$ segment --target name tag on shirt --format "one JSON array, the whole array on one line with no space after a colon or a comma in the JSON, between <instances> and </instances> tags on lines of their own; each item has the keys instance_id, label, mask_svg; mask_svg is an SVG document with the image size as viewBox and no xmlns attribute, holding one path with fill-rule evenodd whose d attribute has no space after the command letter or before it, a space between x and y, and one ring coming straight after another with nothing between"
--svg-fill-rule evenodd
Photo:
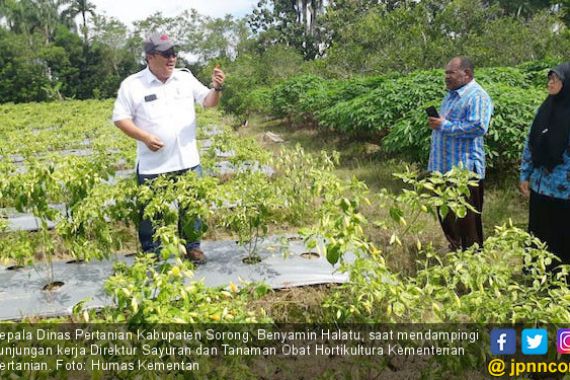
<instances>
[{"instance_id":1,"label":"name tag on shirt","mask_svg":"<svg viewBox=\"0 0 570 380\"><path fill-rule=\"evenodd\" d=\"M156 100L157 98L156 94L150 94L152 95L148 95L144 97L145 102L150 102Z\"/></svg>"}]
</instances>

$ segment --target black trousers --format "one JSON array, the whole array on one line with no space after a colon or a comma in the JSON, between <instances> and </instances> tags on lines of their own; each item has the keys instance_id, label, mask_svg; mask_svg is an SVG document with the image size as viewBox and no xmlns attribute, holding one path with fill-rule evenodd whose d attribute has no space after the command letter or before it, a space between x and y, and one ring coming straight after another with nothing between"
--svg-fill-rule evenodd
<instances>
[{"instance_id":1,"label":"black trousers","mask_svg":"<svg viewBox=\"0 0 570 380\"><path fill-rule=\"evenodd\" d=\"M470 194L468 201L477 211L476 213L470 210L467 211L467 215L463 218L458 218L451 210L443 220L438 211L438 217L443 231L446 238L449 241L451 250L456 250L460 249L465 250L476 243L483 248L484 235L483 237L482 217L484 190L484 185L483 180L480 180L477 188L469 186Z\"/></svg>"},{"instance_id":2,"label":"black trousers","mask_svg":"<svg viewBox=\"0 0 570 380\"><path fill-rule=\"evenodd\" d=\"M570 200L566 200L554 198L531 191L529 209L529 232L546 244L549 251L557 255L561 260L563 264L570 264Z\"/></svg>"}]
</instances>

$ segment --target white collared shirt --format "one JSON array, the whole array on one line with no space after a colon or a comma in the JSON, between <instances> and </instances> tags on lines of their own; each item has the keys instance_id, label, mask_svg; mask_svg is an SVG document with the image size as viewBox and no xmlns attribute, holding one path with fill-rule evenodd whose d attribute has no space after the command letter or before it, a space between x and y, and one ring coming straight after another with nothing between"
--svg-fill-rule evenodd
<instances>
[{"instance_id":1,"label":"white collared shirt","mask_svg":"<svg viewBox=\"0 0 570 380\"><path fill-rule=\"evenodd\" d=\"M139 174L160 174L194 167L200 163L196 140L196 119L194 103L202 104L210 90L200 82L187 70L175 70L169 79L164 83L157 79L148 68L126 78L121 84L114 106L112 119L114 122L126 119L131 119L137 127L158 137L165 145L156 152L151 151L143 142L137 141L137 161Z\"/></svg>"}]
</instances>

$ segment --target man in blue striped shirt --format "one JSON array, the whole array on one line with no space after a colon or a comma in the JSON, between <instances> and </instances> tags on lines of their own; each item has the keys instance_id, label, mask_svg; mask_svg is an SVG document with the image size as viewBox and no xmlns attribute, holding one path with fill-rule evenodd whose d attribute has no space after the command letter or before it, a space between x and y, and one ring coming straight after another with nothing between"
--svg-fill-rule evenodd
<instances>
[{"instance_id":1,"label":"man in blue striped shirt","mask_svg":"<svg viewBox=\"0 0 570 380\"><path fill-rule=\"evenodd\" d=\"M465 217L460 219L450 212L444 219L440 219L443 231L453 250L466 249L476 243L482 248L483 242L483 233L481 215L483 204L485 169L484 136L488 129L493 109L493 105L489 96L485 91L474 79L474 67L471 61L465 57L455 57L447 65L445 69L445 80L448 92L442 103L439 117L429 117L429 126L432 130L432 139L428 166L428 170L444 173L460 165L477 174L479 178L479 186L470 188L471 192L469 202L479 213L469 211Z\"/></svg>"}]
</instances>

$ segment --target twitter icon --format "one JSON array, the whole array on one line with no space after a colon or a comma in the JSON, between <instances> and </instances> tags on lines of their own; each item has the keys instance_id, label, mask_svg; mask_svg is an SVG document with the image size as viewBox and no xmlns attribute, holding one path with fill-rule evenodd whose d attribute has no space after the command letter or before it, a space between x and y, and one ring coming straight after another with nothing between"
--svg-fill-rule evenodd
<instances>
[{"instance_id":1,"label":"twitter icon","mask_svg":"<svg viewBox=\"0 0 570 380\"><path fill-rule=\"evenodd\" d=\"M526 355L543 355L547 353L548 349L548 343L547 330L539 328L537 329L522 329L522 340L521 344L522 346L522 353Z\"/></svg>"}]
</instances>

